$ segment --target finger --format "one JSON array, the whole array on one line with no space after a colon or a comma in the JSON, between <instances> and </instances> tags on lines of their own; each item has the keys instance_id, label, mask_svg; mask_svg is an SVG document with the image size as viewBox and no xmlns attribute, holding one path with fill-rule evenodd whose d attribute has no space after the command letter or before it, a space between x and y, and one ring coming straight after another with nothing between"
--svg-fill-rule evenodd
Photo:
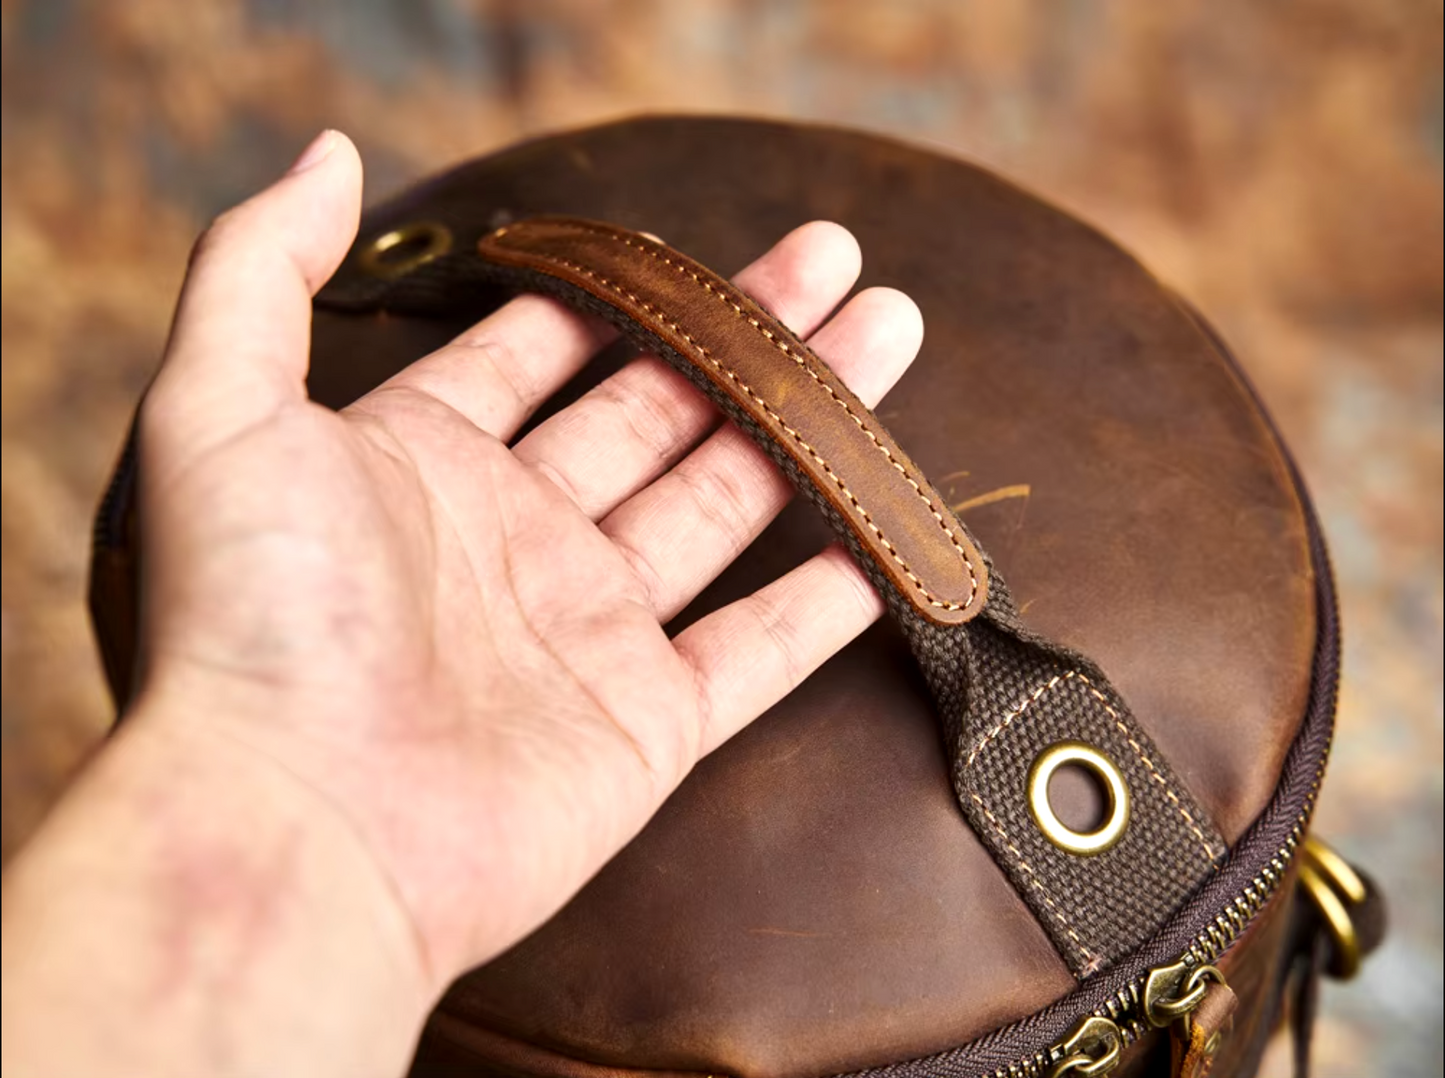
<instances>
[{"instance_id":1,"label":"finger","mask_svg":"<svg viewBox=\"0 0 1445 1078\"><path fill-rule=\"evenodd\" d=\"M617 332L600 319L572 312L554 299L525 295L514 300L441 349L409 366L381 388L418 390L440 399L483 430L508 441L540 404L571 378ZM832 307L817 313L807 296L795 301L794 295L813 287L807 255L810 245L829 243L830 256L857 274L857 246L850 236L814 237L817 226L804 225L739 274L736 281L757 295L781 318L795 317L810 330ZM660 392L663 407L672 406L679 397L686 402L676 407L692 410L712 422L712 411L687 392L687 382L654 360L651 378L663 380L664 390L631 397L645 410ZM832 302L833 306L852 285L852 277ZM627 395L632 387L621 385L618 394ZM838 226L821 226L840 233ZM644 379L643 391L653 383Z\"/></svg>"},{"instance_id":2,"label":"finger","mask_svg":"<svg viewBox=\"0 0 1445 1078\"><path fill-rule=\"evenodd\" d=\"M515 456L546 474L595 520L660 474L719 422L718 413L687 379L656 358L644 357L613 375L573 405L539 425L514 447ZM735 282L800 336L807 336L828 316L856 281L861 261L856 240L843 227L827 222L815 222L796 229L735 278Z\"/></svg>"},{"instance_id":3,"label":"finger","mask_svg":"<svg viewBox=\"0 0 1445 1078\"><path fill-rule=\"evenodd\" d=\"M762 450L730 423L723 427L660 479L617 508L600 526L629 561L660 620L669 620L746 547L791 499L794 489ZM866 404L873 407L911 364L922 341L922 319L916 305L903 292L875 287L856 296L808 343ZM849 421L840 411L838 422Z\"/></svg>"},{"instance_id":4,"label":"finger","mask_svg":"<svg viewBox=\"0 0 1445 1078\"><path fill-rule=\"evenodd\" d=\"M753 594L720 609L688 627L674 639L674 647L694 673L703 725L699 738L700 754L708 753L794 689L820 665L870 625L883 611L884 603L850 555L836 544Z\"/></svg>"},{"instance_id":5,"label":"finger","mask_svg":"<svg viewBox=\"0 0 1445 1078\"><path fill-rule=\"evenodd\" d=\"M338 267L357 231L363 170L354 145L340 132L323 131L280 181L216 219L195 246L162 368L145 402L156 434L177 439L190 450L225 439L289 402L305 401L312 295ZM157 413L164 413L164 422L154 422Z\"/></svg>"},{"instance_id":6,"label":"finger","mask_svg":"<svg viewBox=\"0 0 1445 1078\"><path fill-rule=\"evenodd\" d=\"M379 387L378 393L397 389L418 391L442 401L483 430L506 442L533 412L590 360L597 351L616 337L616 330L599 318L578 314L552 298L526 293L517 297L440 349L408 366Z\"/></svg>"}]
</instances>

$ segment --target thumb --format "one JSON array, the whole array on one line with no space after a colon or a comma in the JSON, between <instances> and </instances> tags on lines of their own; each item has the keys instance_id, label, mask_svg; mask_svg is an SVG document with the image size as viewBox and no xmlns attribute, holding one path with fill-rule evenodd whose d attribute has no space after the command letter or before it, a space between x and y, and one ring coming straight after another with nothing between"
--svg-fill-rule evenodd
<instances>
[{"instance_id":1,"label":"thumb","mask_svg":"<svg viewBox=\"0 0 1445 1078\"><path fill-rule=\"evenodd\" d=\"M312 295L338 267L358 230L362 167L354 144L339 132L326 130L315 139L281 180L217 218L195 245L163 363L146 401L146 427L169 443L196 453L271 415L278 407L305 399Z\"/></svg>"}]
</instances>

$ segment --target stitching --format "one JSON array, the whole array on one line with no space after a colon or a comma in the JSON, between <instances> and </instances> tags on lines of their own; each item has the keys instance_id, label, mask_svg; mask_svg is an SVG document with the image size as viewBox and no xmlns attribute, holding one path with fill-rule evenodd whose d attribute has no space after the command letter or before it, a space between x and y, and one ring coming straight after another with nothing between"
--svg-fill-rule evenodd
<instances>
[{"instance_id":1,"label":"stitching","mask_svg":"<svg viewBox=\"0 0 1445 1078\"><path fill-rule=\"evenodd\" d=\"M632 301L675 332L753 400L812 457L852 504L886 550L932 606L953 610L965 609L977 594L978 581L967 553L937 507L906 468L838 393L819 376L807 359L699 273L665 255L661 249L642 245L627 235L590 224L570 223L571 227L608 238L663 262L689 278L730 308L807 373L841 407L906 480L926 506L963 561L970 578L970 595L963 604L936 598L917 577L845 483L797 430L787 423L770 405L733 371L660 310L609 279L561 256L536 255L579 272ZM1215 853L1203 831L1125 725L1119 715L1086 675L1074 670L1042 684L982 738L968 756L965 768L971 768L978 754L1041 697L1064 680L1077 677L1104 708L1154 780L1159 784L1202 847L1209 865L1215 868ZM1007 835L976 794L971 794L999 831L1007 845ZM1021 856L1019 862L1036 886L1040 886Z\"/></svg>"},{"instance_id":2,"label":"stitching","mask_svg":"<svg viewBox=\"0 0 1445 1078\"><path fill-rule=\"evenodd\" d=\"M966 769L973 767L975 759L986 746L1034 703L1061 681L1077 676L1077 671L1071 671L1063 675L1056 675L1047 682L1037 688L1020 704L983 737L969 754L966 760Z\"/></svg>"},{"instance_id":3,"label":"stitching","mask_svg":"<svg viewBox=\"0 0 1445 1078\"><path fill-rule=\"evenodd\" d=\"M628 299L681 337L717 370L731 381L807 452L854 507L864 522L931 607L953 610L966 610L977 593L978 585L974 570L963 549L936 510L934 514L962 557L971 579L968 599L962 603L941 599L933 594L910 567L842 478L837 475L825 459L815 450L801 433L790 425L748 384L661 310L606 277L564 257L531 252L532 256L578 272ZM905 476L923 498L921 488L905 472ZM876 444L878 439L864 428ZM785 345L775 341L786 351Z\"/></svg>"},{"instance_id":4,"label":"stitching","mask_svg":"<svg viewBox=\"0 0 1445 1078\"><path fill-rule=\"evenodd\" d=\"M1061 682L1076 678L1088 687L1088 691L1104 708L1154 780L1159 783L1168 799L1175 807L1203 848L1210 867L1215 868L1215 852L1201 828L1134 737L1117 712L1086 675L1075 669L1064 674L1055 676L1031 692L1020 704L984 735L966 758L965 770L972 768L976 758L982 750L1029 708L1035 702Z\"/></svg>"},{"instance_id":5,"label":"stitching","mask_svg":"<svg viewBox=\"0 0 1445 1078\"><path fill-rule=\"evenodd\" d=\"M1078 674L1079 679L1088 686L1088 690L1102 705L1114 721L1116 727L1132 747L1155 781L1159 783L1168 798L1173 804L1203 848L1206 859L1211 868L1215 868L1215 852L1200 827L1125 725L1119 715L1085 675Z\"/></svg>"},{"instance_id":6,"label":"stitching","mask_svg":"<svg viewBox=\"0 0 1445 1078\"><path fill-rule=\"evenodd\" d=\"M1091 951L1074 929L1061 909L1054 903L1047 890L1024 858L1018 847L1013 844L1001 823L987 807L977 793L970 792L971 797L993 826L1005 846L1013 855L1018 865L1027 875L1030 882L1038 891L1051 912L1065 932L1074 942L1086 964L1091 965L1098 961L1098 955Z\"/></svg>"},{"instance_id":7,"label":"stitching","mask_svg":"<svg viewBox=\"0 0 1445 1078\"><path fill-rule=\"evenodd\" d=\"M792 360L838 404L905 480L924 503L963 561L970 578L969 600L963 604L951 604L950 609L961 609L971 602L977 590L977 579L968 555L939 509L903 464L838 393L825 381L808 361L806 355L793 350L786 341L765 327L739 304L696 271L673 260L657 248L641 245L627 235L589 226L592 231L608 236L667 264L696 282L706 291L725 304Z\"/></svg>"},{"instance_id":8,"label":"stitching","mask_svg":"<svg viewBox=\"0 0 1445 1078\"><path fill-rule=\"evenodd\" d=\"M707 292L726 305L793 361L838 404L905 480L926 506L961 558L969 576L970 586L968 598L962 603L940 600L933 596L886 540L847 488L791 427L787 429L825 469L857 508L916 587L928 598L930 605L952 610L966 609L977 595L978 579L966 551L938 507L904 465L839 394L819 374L803 353L794 350L786 341L766 327L738 303L695 270L668 257L661 249L639 243L629 235L586 223L568 223L572 227L611 239L660 261L691 279ZM730 370L722 365L674 323L663 318L665 322L697 348L721 371L742 387L781 424L782 420ZM623 292L654 314L658 313L633 295ZM616 285L597 275L588 274L620 292ZM586 271L573 263L571 268Z\"/></svg>"}]
</instances>

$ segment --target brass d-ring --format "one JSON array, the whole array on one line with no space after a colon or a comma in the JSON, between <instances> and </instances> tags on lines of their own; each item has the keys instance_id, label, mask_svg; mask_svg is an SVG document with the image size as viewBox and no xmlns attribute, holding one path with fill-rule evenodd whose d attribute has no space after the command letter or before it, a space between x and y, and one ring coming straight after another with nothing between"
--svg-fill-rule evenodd
<instances>
[{"instance_id":1,"label":"brass d-ring","mask_svg":"<svg viewBox=\"0 0 1445 1078\"><path fill-rule=\"evenodd\" d=\"M368 243L357 256L360 269L373 276L388 279L400 276L450 251L453 244L452 234L445 226L435 222L422 221L406 224L379 235Z\"/></svg>"},{"instance_id":2,"label":"brass d-ring","mask_svg":"<svg viewBox=\"0 0 1445 1078\"><path fill-rule=\"evenodd\" d=\"M1030 768L1027 787L1029 809L1034 822L1053 845L1068 852L1081 855L1094 855L1110 849L1122 838L1130 818L1130 794L1122 773L1110 758L1089 744L1077 741L1061 741L1049 746L1040 753ZM1050 804L1048 790L1050 780L1057 769L1068 764L1080 765L1098 777L1104 785L1108 804L1106 821L1096 830L1088 833L1077 832L1066 826L1058 817Z\"/></svg>"},{"instance_id":3,"label":"brass d-ring","mask_svg":"<svg viewBox=\"0 0 1445 1078\"><path fill-rule=\"evenodd\" d=\"M1346 903L1331 885L1331 877L1321 870L1311 856L1314 852L1306 845L1306 859L1300 864L1298 878L1300 887L1315 907L1329 934L1333 945L1334 957L1327 972L1338 979L1348 980L1356 976L1360 968L1363 951L1358 931ZM1358 879L1351 868L1350 875Z\"/></svg>"}]
</instances>

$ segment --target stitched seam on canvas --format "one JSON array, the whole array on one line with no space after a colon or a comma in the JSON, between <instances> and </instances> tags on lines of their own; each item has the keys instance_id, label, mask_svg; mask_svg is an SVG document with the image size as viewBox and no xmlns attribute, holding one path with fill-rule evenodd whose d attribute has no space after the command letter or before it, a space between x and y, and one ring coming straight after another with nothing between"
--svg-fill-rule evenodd
<instances>
[{"instance_id":1,"label":"stitched seam on canvas","mask_svg":"<svg viewBox=\"0 0 1445 1078\"><path fill-rule=\"evenodd\" d=\"M970 574L970 593L967 601L960 603L936 597L912 570L866 509L845 483L800 432L787 423L775 410L734 371L717 359L709 349L697 341L678 324L658 308L604 276L562 256L529 252L532 257L559 265L584 275L631 301L681 337L716 369L728 378L807 452L852 504L864 522L931 607L953 610L965 610L977 592L977 582L966 555L963 560Z\"/></svg>"},{"instance_id":2,"label":"stitched seam on canvas","mask_svg":"<svg viewBox=\"0 0 1445 1078\"><path fill-rule=\"evenodd\" d=\"M923 502L962 560L970 578L969 598L963 603L942 602L930 604L956 610L964 609L973 601L978 589L977 576L967 552L935 503L904 465L839 394L819 376L803 355L793 350L789 344L762 324L739 304L693 269L674 260L658 249L640 244L627 234L584 223L568 223L571 227L611 239L660 261L691 279L707 292L729 307L767 340L790 358L841 407L865 435L885 456Z\"/></svg>"},{"instance_id":3,"label":"stitched seam on canvas","mask_svg":"<svg viewBox=\"0 0 1445 1078\"><path fill-rule=\"evenodd\" d=\"M1000 821L986 806L978 794L970 791L970 796L990 822L1007 850L1013 855L1018 866L1025 874L1063 930L1075 944L1087 967L1098 961L1099 956L1091 951L1071 925L1064 913L1054 902L1045 886L1025 859L1018 847L1012 842Z\"/></svg>"},{"instance_id":4,"label":"stitched seam on canvas","mask_svg":"<svg viewBox=\"0 0 1445 1078\"><path fill-rule=\"evenodd\" d=\"M1057 675L1035 689L1014 709L984 735L966 758L965 770L972 768L976 758L991 742L1045 694L1063 681L1075 678L1087 686L1089 693L1098 700L1145 767L1153 780L1159 783L1167 798L1173 805L1203 848L1208 864L1215 869L1216 855L1204 832L1134 737L1117 712L1086 675L1074 669L1062 675Z\"/></svg>"},{"instance_id":5,"label":"stitched seam on canvas","mask_svg":"<svg viewBox=\"0 0 1445 1078\"><path fill-rule=\"evenodd\" d=\"M1207 838L1200 827L1136 740L1115 710L1087 677L1080 672L1079 680L1088 686L1088 690L1100 703L1112 718L1116 727L1129 743L1154 780L1160 785L1169 801L1173 804L1201 845L1207 862L1212 869L1216 868L1216 855Z\"/></svg>"},{"instance_id":6,"label":"stitched seam on canvas","mask_svg":"<svg viewBox=\"0 0 1445 1078\"><path fill-rule=\"evenodd\" d=\"M1078 676L1078 671L1071 671L1063 675L1056 675L1047 682L1039 686L1028 695L1021 704L1011 711L983 737L967 756L965 767L970 769L981 751L1030 707L1034 703L1060 682Z\"/></svg>"}]
</instances>

